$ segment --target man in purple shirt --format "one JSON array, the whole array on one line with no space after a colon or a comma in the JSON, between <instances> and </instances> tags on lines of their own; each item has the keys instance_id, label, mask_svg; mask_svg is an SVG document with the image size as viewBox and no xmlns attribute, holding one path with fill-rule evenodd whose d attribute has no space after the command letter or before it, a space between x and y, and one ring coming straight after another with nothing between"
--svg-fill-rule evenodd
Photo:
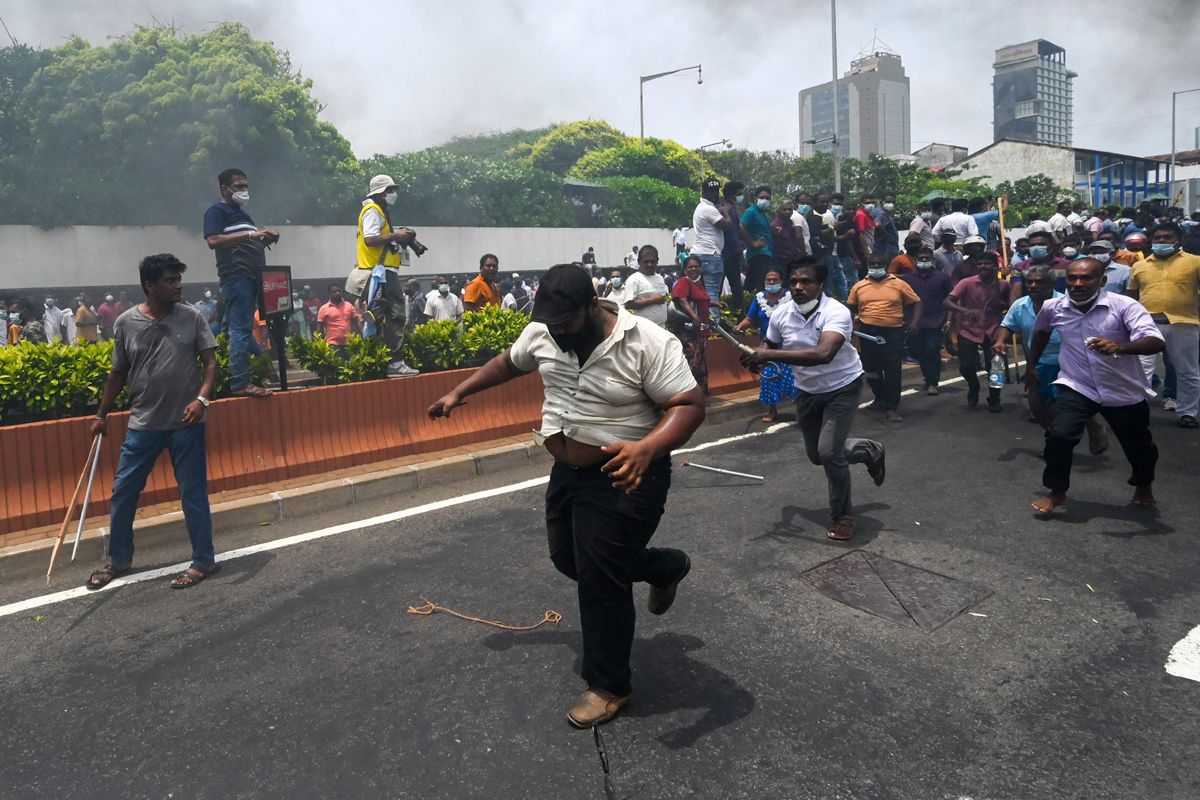
<instances>
[{"instance_id":1,"label":"man in purple shirt","mask_svg":"<svg viewBox=\"0 0 1200 800\"><path fill-rule=\"evenodd\" d=\"M941 369L941 344L943 333L948 327L948 315L943 303L955 287L950 276L934 268L933 249L922 244L916 251L916 271L899 277L909 284L921 300L922 315L920 320L910 320L907 341L909 351L918 362L924 379L924 390L927 395L937 395Z\"/></svg>"},{"instance_id":2,"label":"man in purple shirt","mask_svg":"<svg viewBox=\"0 0 1200 800\"><path fill-rule=\"evenodd\" d=\"M1046 439L1043 485L1051 491L1032 505L1037 512L1048 513L1067 502L1073 450L1083 436L1086 423L1099 412L1110 425L1133 469L1128 483L1135 487L1132 502L1139 506L1154 506L1152 486L1158 453L1150 432L1147 398L1152 395L1139 359L1127 357L1156 354L1165 350L1165 342L1147 310L1132 298L1101 291L1105 280L1103 262L1090 258L1077 259L1067 267L1067 296L1045 301L1035 323L1027 362L1037 365L1055 329L1061 334L1060 375L1054 382L1060 389L1052 408L1053 417ZM1032 391L1039 385L1038 370L1026 369L1026 383Z\"/></svg>"}]
</instances>

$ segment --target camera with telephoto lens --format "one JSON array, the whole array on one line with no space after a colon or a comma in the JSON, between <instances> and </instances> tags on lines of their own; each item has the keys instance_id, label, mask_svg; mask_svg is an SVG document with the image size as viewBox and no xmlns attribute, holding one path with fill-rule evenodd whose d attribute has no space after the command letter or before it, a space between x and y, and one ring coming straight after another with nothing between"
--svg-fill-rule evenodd
<instances>
[{"instance_id":1,"label":"camera with telephoto lens","mask_svg":"<svg viewBox=\"0 0 1200 800\"><path fill-rule=\"evenodd\" d=\"M399 231L408 231L413 233L413 238L408 244L403 246L398 243L393 243L393 248L398 252L403 247L407 247L413 250L416 256L420 257L428 250L427 246L420 243L415 237L415 230L404 226L395 229Z\"/></svg>"}]
</instances>

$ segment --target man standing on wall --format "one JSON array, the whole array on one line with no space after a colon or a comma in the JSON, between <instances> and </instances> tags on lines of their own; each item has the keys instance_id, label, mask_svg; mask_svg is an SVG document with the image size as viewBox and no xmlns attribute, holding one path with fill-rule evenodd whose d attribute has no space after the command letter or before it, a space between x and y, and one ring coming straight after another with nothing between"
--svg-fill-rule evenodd
<instances>
[{"instance_id":1,"label":"man standing on wall","mask_svg":"<svg viewBox=\"0 0 1200 800\"><path fill-rule=\"evenodd\" d=\"M702 283L710 298L714 323L719 317L718 301L719 302L725 274L725 267L722 253L725 242L725 231L731 227L730 221L716 205L720 197L720 181L711 177L702 183L702 196L693 214L692 223L694 237L691 253L700 259Z\"/></svg>"},{"instance_id":2,"label":"man standing on wall","mask_svg":"<svg viewBox=\"0 0 1200 800\"><path fill-rule=\"evenodd\" d=\"M748 266L744 289L756 294L764 288L764 276L774 265L774 243L769 214L772 200L772 192L769 186L760 186L755 192L755 201L743 214L741 220L741 241L747 246L746 255Z\"/></svg>"},{"instance_id":3,"label":"man standing on wall","mask_svg":"<svg viewBox=\"0 0 1200 800\"><path fill-rule=\"evenodd\" d=\"M192 549L192 564L169 584L173 588L191 588L219 570L214 553L208 492L205 435L206 411L215 390L217 378L216 343L208 323L196 309L182 302L182 274L187 267L171 254L144 257L139 266L139 275L147 300L117 318L111 371L91 431L93 435L107 434L107 417L123 387L128 383L131 411L112 491L108 565L92 574L85 585L90 590L99 589L131 570L134 552L133 524L138 498L162 450L170 453ZM203 364L203 375L197 368L197 358Z\"/></svg>"},{"instance_id":4,"label":"man standing on wall","mask_svg":"<svg viewBox=\"0 0 1200 800\"><path fill-rule=\"evenodd\" d=\"M745 304L742 283L742 269L747 266L740 236L740 216L737 207L744 202L744 183L737 181L728 181L724 186L722 192L723 201L719 209L729 222L729 227L724 230L724 246L722 252L725 279L730 287L731 299L730 306L737 314L741 314Z\"/></svg>"},{"instance_id":5,"label":"man standing on wall","mask_svg":"<svg viewBox=\"0 0 1200 800\"><path fill-rule=\"evenodd\" d=\"M249 201L248 182L244 171L232 167L217 175L221 201L208 208L204 218L203 233L209 248L215 252L218 276L225 312L223 327L228 330L230 383L231 393L236 396L270 397L269 391L250 382L249 359L262 351L253 338L255 312L259 305L262 288L262 270L265 265L265 247L279 241L279 233L272 230L259 230L244 209Z\"/></svg>"},{"instance_id":6,"label":"man standing on wall","mask_svg":"<svg viewBox=\"0 0 1200 800\"><path fill-rule=\"evenodd\" d=\"M405 363L401 357L407 309L402 280L398 269L402 262L400 249L415 239L414 231L406 228L396 229L391 224L387 209L397 201L398 188L390 176L379 174L370 180L367 198L363 201L358 220L357 263L346 282L345 291L351 297L359 298L365 308L364 318L374 323L387 345L391 360L387 372L388 377L415 376L419 372ZM382 279L377 275L372 281L372 272L383 269Z\"/></svg>"}]
</instances>

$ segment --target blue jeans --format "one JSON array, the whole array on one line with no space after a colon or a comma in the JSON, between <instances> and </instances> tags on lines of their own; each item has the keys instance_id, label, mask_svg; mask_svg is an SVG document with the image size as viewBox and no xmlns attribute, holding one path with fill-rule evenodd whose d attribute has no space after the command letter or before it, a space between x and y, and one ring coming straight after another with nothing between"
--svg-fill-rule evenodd
<instances>
[{"instance_id":1,"label":"blue jeans","mask_svg":"<svg viewBox=\"0 0 1200 800\"><path fill-rule=\"evenodd\" d=\"M844 278L847 288L847 297L850 289L860 280L857 268L852 257L846 256L844 257L839 257Z\"/></svg>"},{"instance_id":2,"label":"blue jeans","mask_svg":"<svg viewBox=\"0 0 1200 800\"><path fill-rule=\"evenodd\" d=\"M257 288L254 279L242 278L220 286L225 306L222 328L228 331L229 351L230 389L236 392L249 385L249 360L251 355L258 356L262 351L253 335L255 310L257 306Z\"/></svg>"},{"instance_id":3,"label":"blue jeans","mask_svg":"<svg viewBox=\"0 0 1200 800\"><path fill-rule=\"evenodd\" d=\"M844 271L843 271L840 258L835 253L831 253L825 258L828 268L829 275L825 287L825 294L844 303L848 296L848 288ZM786 286L789 276L784 276Z\"/></svg>"},{"instance_id":4,"label":"blue jeans","mask_svg":"<svg viewBox=\"0 0 1200 800\"><path fill-rule=\"evenodd\" d=\"M207 485L207 471L204 423L170 431L128 430L121 450L119 463L112 490L109 553L110 563L117 566L131 564L134 556L133 523L138 499L159 456L164 449L170 453L192 549L192 564L199 567L209 567L215 560Z\"/></svg>"},{"instance_id":5,"label":"blue jeans","mask_svg":"<svg viewBox=\"0 0 1200 800\"><path fill-rule=\"evenodd\" d=\"M720 310L717 305L719 301L725 277L725 270L723 257L719 254L696 254L701 263L701 275L704 286L711 300L710 313L710 318L714 323L719 320Z\"/></svg>"}]
</instances>

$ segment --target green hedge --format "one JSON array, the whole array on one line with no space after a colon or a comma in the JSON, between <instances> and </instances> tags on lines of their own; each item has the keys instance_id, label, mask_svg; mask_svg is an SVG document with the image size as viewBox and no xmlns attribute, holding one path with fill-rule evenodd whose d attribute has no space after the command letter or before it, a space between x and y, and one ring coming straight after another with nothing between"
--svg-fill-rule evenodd
<instances>
[{"instance_id":1,"label":"green hedge","mask_svg":"<svg viewBox=\"0 0 1200 800\"><path fill-rule=\"evenodd\" d=\"M310 340L295 334L289 340L289 349L302 367L320 377L325 385L384 379L390 359L389 351L384 341L378 337L364 338L357 334L349 334L347 338L346 357L341 356L319 333Z\"/></svg>"},{"instance_id":2,"label":"green hedge","mask_svg":"<svg viewBox=\"0 0 1200 800\"><path fill-rule=\"evenodd\" d=\"M111 368L113 342L66 344L62 343L40 344L22 342L15 346L0 348L0 424L48 420L82 416L93 412L100 399ZM228 346L226 336L218 337L218 377L217 397L229 396ZM251 359L250 380L257 385L266 386L271 372L270 355L264 354ZM115 410L128 410L128 387L118 397Z\"/></svg>"},{"instance_id":3,"label":"green hedge","mask_svg":"<svg viewBox=\"0 0 1200 800\"><path fill-rule=\"evenodd\" d=\"M466 311L461 326L453 320L433 321L417 327L406 335L403 350L405 362L422 371L441 371L476 365L498 354L513 344L529 322L529 317L519 312L491 306L478 311Z\"/></svg>"}]
</instances>

